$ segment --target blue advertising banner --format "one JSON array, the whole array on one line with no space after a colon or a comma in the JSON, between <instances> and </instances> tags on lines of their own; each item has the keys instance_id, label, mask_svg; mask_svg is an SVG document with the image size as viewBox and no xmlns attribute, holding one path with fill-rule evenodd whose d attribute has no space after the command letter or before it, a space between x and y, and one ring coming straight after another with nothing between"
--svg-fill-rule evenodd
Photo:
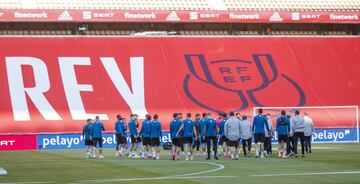
<instances>
[{"instance_id":1,"label":"blue advertising banner","mask_svg":"<svg viewBox=\"0 0 360 184\"><path fill-rule=\"evenodd\" d=\"M81 134L40 134L42 135L38 135L38 148L41 149L75 149L84 148L84 140L81 139ZM103 147L106 148L114 148L116 145L116 138L115 134L103 134ZM163 136L161 140L162 144L163 143L171 142L171 140L169 132L163 132ZM127 139L130 144L130 138L128 137Z\"/></svg>"},{"instance_id":2,"label":"blue advertising banner","mask_svg":"<svg viewBox=\"0 0 360 184\"><path fill-rule=\"evenodd\" d=\"M316 130L314 135L312 138L314 142L324 142L328 143L333 142L333 143L340 142L344 142L357 141L357 129L355 128L350 128L348 129L322 129Z\"/></svg>"},{"instance_id":3,"label":"blue advertising banner","mask_svg":"<svg viewBox=\"0 0 360 184\"><path fill-rule=\"evenodd\" d=\"M81 134L43 134L38 136L38 149L75 149L84 148L84 142L81 138ZM357 141L357 128L348 128L346 129L317 129L313 135L312 139L314 143L334 143L349 142L353 142ZM114 148L116 145L116 139L115 134L103 134L103 144L104 148ZM166 143L171 142L171 138L169 132L165 131L167 132L163 132L163 136L161 142ZM272 140L272 142L277 143L277 136L275 135ZM130 144L130 140L128 136L128 141Z\"/></svg>"},{"instance_id":4,"label":"blue advertising banner","mask_svg":"<svg viewBox=\"0 0 360 184\"><path fill-rule=\"evenodd\" d=\"M355 128L343 128L339 129L316 129L314 134L312 136L312 142L317 143L332 143L351 142L356 142L357 140L357 129ZM272 140L272 142L277 143L277 136L274 136Z\"/></svg>"}]
</instances>

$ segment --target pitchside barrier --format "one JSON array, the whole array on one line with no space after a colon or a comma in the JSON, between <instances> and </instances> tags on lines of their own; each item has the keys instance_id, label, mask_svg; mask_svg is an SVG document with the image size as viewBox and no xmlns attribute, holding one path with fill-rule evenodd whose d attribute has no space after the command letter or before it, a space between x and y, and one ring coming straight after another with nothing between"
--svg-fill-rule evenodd
<instances>
[{"instance_id":1,"label":"pitchside barrier","mask_svg":"<svg viewBox=\"0 0 360 184\"><path fill-rule=\"evenodd\" d=\"M360 37L355 37L147 37L0 37L0 79L0 102L0 134L23 134L30 133L79 132L87 118L94 118L97 114L106 127L113 127L116 114L127 116L132 113L138 114L143 119L147 113L158 114L164 130L168 130L173 112L193 113L214 112L213 116L218 112L236 111L249 115L254 106L301 106L325 104L360 104L357 87L360 83L359 75L360 71L359 63ZM328 121L329 124L316 120L316 128L347 128L353 126L352 121L343 122L340 127L336 125L337 121Z\"/></svg>"},{"instance_id":2,"label":"pitchside barrier","mask_svg":"<svg viewBox=\"0 0 360 184\"><path fill-rule=\"evenodd\" d=\"M39 135L12 135L0 136L0 150L33 150L40 149L38 150L49 149L80 149L84 148L84 142L81 137L81 134L41 134ZM316 129L312 137L313 143L338 143L357 142L357 128L332 128L326 129L322 128L320 129ZM106 133L103 137L103 142L104 148L114 148L116 145L116 138L115 134L111 133ZM171 142L171 137L169 131L164 131L161 140L161 144ZM275 131L275 135L272 139L272 141L275 145L277 142L277 137ZM131 138L127 137L128 143L130 143L130 139Z\"/></svg>"},{"instance_id":3,"label":"pitchside barrier","mask_svg":"<svg viewBox=\"0 0 360 184\"><path fill-rule=\"evenodd\" d=\"M276 118L280 116L280 112L284 110L294 116L294 111L299 110L302 115L306 112L313 121L315 129L315 131L312 136L312 141L315 143L338 143L359 142L359 123L358 106L307 106L303 107L253 107L254 117L258 109L261 108L264 110L264 114L270 114L272 124L275 129L276 125ZM0 150L33 150L40 149L38 150L47 149L79 149L84 148L84 142L80 133L72 133L70 134L42 134L20 135L0 135ZM116 137L114 133L105 133L103 136L103 142L104 148L114 148L116 145ZM169 131L164 131L161 140L161 144L171 142L171 137ZM276 132L272 139L273 143L277 144L277 137ZM318 124L323 125L330 125L331 127L318 126ZM128 137L128 143L130 143L130 138Z\"/></svg>"},{"instance_id":4,"label":"pitchside barrier","mask_svg":"<svg viewBox=\"0 0 360 184\"><path fill-rule=\"evenodd\" d=\"M81 134L44 134L42 135L38 135L38 149L71 149L84 148L84 143L81 139ZM357 136L356 129L316 129L313 138L313 143L338 143L355 142ZM115 134L104 134L103 140L103 144L104 148L116 148L116 139ZM161 141L161 143L171 142L171 137L169 132L164 132ZM273 143L277 143L277 136L274 136L272 140ZM130 143L130 139L131 138L127 137L128 143Z\"/></svg>"}]
</instances>

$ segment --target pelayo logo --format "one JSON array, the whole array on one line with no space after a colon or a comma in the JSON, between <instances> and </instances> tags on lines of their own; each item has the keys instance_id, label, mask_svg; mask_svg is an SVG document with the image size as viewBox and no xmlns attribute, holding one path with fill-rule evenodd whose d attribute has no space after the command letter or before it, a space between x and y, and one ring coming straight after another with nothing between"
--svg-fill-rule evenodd
<instances>
[{"instance_id":1,"label":"pelayo logo","mask_svg":"<svg viewBox=\"0 0 360 184\"><path fill-rule=\"evenodd\" d=\"M200 54L185 54L185 60L190 73L185 76L183 83L183 88L185 93L188 97L191 100L196 104L208 110L218 112L222 112L222 110L206 104L197 98L190 89L190 80L197 80L204 84L209 84L213 87L225 91L237 94L240 106L236 109L232 109L235 111L240 111L246 109L249 105L249 101L253 103L256 106L271 106L271 104L264 104L258 99L254 93L265 89L272 83L279 79L283 79L293 87L297 93L299 100L297 104L292 104L292 106L304 106L306 102L306 97L304 92L300 85L290 77L285 74L279 72L274 60L270 54L252 54L252 60L230 59L224 59L207 62L204 55ZM271 70L266 70L268 68Z\"/></svg>"}]
</instances>

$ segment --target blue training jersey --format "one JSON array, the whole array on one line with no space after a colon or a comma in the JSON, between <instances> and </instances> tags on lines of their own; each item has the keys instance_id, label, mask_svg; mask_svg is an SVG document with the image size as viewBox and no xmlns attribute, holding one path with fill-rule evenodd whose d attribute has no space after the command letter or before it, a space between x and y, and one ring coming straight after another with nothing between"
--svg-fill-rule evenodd
<instances>
[{"instance_id":1,"label":"blue training jersey","mask_svg":"<svg viewBox=\"0 0 360 184\"><path fill-rule=\"evenodd\" d=\"M93 124L90 123L88 124L86 124L83 128L82 135L83 135L85 140L90 140L91 138L91 125Z\"/></svg>"},{"instance_id":2,"label":"blue training jersey","mask_svg":"<svg viewBox=\"0 0 360 184\"><path fill-rule=\"evenodd\" d=\"M91 127L92 127L91 130L91 136L94 138L102 138L102 131L106 131L105 130L103 123L102 123L98 121L97 121L93 123Z\"/></svg>"},{"instance_id":3,"label":"blue training jersey","mask_svg":"<svg viewBox=\"0 0 360 184\"><path fill-rule=\"evenodd\" d=\"M206 123L206 118L203 118L199 121L198 126L199 133L198 133L200 137L204 135L204 127Z\"/></svg>"},{"instance_id":4,"label":"blue training jersey","mask_svg":"<svg viewBox=\"0 0 360 184\"><path fill-rule=\"evenodd\" d=\"M130 120L128 124L128 125L130 132L130 136L134 135L138 135L137 126L136 122L134 120Z\"/></svg>"},{"instance_id":5,"label":"blue training jersey","mask_svg":"<svg viewBox=\"0 0 360 184\"><path fill-rule=\"evenodd\" d=\"M220 137L225 135L224 132L225 122L226 124L227 118L224 118L220 123L219 127L219 131Z\"/></svg>"},{"instance_id":6,"label":"blue training jersey","mask_svg":"<svg viewBox=\"0 0 360 184\"><path fill-rule=\"evenodd\" d=\"M160 122L156 120L153 120L151 124L151 138L158 138L160 137L161 139L162 135L162 127Z\"/></svg>"},{"instance_id":7,"label":"blue training jersey","mask_svg":"<svg viewBox=\"0 0 360 184\"><path fill-rule=\"evenodd\" d=\"M286 117L282 116L278 118L277 117L276 124L276 130L278 133L278 135L288 135L290 131L290 120Z\"/></svg>"},{"instance_id":8,"label":"blue training jersey","mask_svg":"<svg viewBox=\"0 0 360 184\"><path fill-rule=\"evenodd\" d=\"M151 122L150 120L146 120L144 121L143 121L140 133L141 137L146 138L150 138L151 136Z\"/></svg>"},{"instance_id":9,"label":"blue training jersey","mask_svg":"<svg viewBox=\"0 0 360 184\"><path fill-rule=\"evenodd\" d=\"M216 124L216 120L211 118L208 118L205 124L205 136L216 136L216 131L217 127Z\"/></svg>"},{"instance_id":10,"label":"blue training jersey","mask_svg":"<svg viewBox=\"0 0 360 184\"><path fill-rule=\"evenodd\" d=\"M193 132L195 124L191 119L185 119L183 122L183 137L194 137L194 130Z\"/></svg>"},{"instance_id":11,"label":"blue training jersey","mask_svg":"<svg viewBox=\"0 0 360 184\"><path fill-rule=\"evenodd\" d=\"M269 132L269 128L267 120L265 116L261 114L260 114L256 116L255 117L253 121L252 131L255 133L265 133L265 125L266 127Z\"/></svg>"},{"instance_id":12,"label":"blue training jersey","mask_svg":"<svg viewBox=\"0 0 360 184\"><path fill-rule=\"evenodd\" d=\"M115 122L115 131L117 135L126 136L126 128L122 121L119 120Z\"/></svg>"},{"instance_id":13,"label":"blue training jersey","mask_svg":"<svg viewBox=\"0 0 360 184\"><path fill-rule=\"evenodd\" d=\"M183 123L179 120L177 119L173 119L175 120L171 121L170 126L170 133L172 138L177 138L181 137L180 133L178 136L177 134L182 124Z\"/></svg>"}]
</instances>

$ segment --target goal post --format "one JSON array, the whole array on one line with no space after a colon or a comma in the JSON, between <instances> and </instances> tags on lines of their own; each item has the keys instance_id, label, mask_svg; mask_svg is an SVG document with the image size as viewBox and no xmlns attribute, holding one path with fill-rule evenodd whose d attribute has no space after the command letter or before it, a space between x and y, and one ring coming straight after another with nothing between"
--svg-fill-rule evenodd
<instances>
[{"instance_id":1,"label":"goal post","mask_svg":"<svg viewBox=\"0 0 360 184\"><path fill-rule=\"evenodd\" d=\"M271 119L275 128L276 118L280 116L281 111L284 110L288 113L290 113L293 118L295 110L299 110L302 116L305 111L309 117L313 119L314 124L315 128L315 132L313 137L313 141L317 143L336 143L355 142L359 143L359 110L358 106L354 105L355 106L314 106L292 107L253 107L253 115L256 116L258 109L262 108L264 110L264 114L270 114Z\"/></svg>"}]
</instances>

